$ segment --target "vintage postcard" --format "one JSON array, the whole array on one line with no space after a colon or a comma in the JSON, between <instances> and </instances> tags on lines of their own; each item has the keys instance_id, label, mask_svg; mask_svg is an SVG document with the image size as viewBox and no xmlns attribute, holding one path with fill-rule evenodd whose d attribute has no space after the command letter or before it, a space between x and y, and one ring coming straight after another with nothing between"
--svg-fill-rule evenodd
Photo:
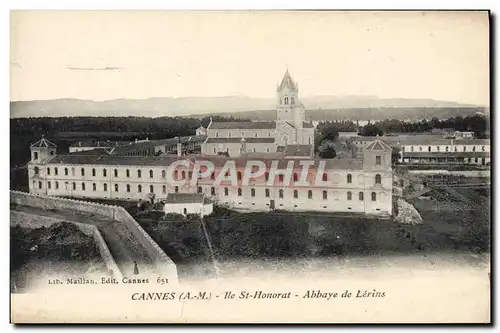
<instances>
[{"instance_id":1,"label":"vintage postcard","mask_svg":"<svg viewBox=\"0 0 500 333\"><path fill-rule=\"evenodd\" d=\"M491 168L489 12L481 11L12 11L10 15L10 282L11 323L490 323Z\"/></svg>"}]
</instances>

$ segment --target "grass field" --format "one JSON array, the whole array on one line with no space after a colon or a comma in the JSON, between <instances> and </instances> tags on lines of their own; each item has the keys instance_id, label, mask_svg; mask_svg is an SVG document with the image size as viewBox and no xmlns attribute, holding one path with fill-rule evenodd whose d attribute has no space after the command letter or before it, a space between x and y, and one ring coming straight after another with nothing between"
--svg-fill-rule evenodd
<instances>
[{"instance_id":1,"label":"grass field","mask_svg":"<svg viewBox=\"0 0 500 333\"><path fill-rule=\"evenodd\" d=\"M273 213L242 213L220 211L204 220L214 249L216 259L220 261L230 261L264 259L291 259L344 257L359 256L402 255L406 256L453 252L468 253L478 253L489 252L489 210L484 208L490 205L488 194L467 190L460 190L464 198L468 199L473 210L443 209L439 210L431 209L428 200L414 200L415 206L420 210L424 221L423 225L399 225L390 220L373 220L362 218L344 218L333 216L316 216L300 214L284 215ZM153 222L146 222L139 220L142 226L178 265L181 276L192 272L193 263L205 264L210 261L210 255L200 221L194 220L177 223ZM466 207L460 202L454 205ZM225 219L220 219L222 215L227 215Z\"/></svg>"},{"instance_id":2,"label":"grass field","mask_svg":"<svg viewBox=\"0 0 500 333\"><path fill-rule=\"evenodd\" d=\"M409 201L421 212L424 223L420 225L399 225L391 220L376 220L359 217L343 217L332 215L273 213L242 213L216 208L215 213L204 220L217 261L232 261L266 259L277 259L290 260L314 258L342 258L355 256L414 255L422 255L448 252L473 253L489 252L490 222L489 210L490 200L490 191L483 189L453 189L448 191L440 190L432 192L430 196L439 199L414 199ZM158 244L178 265L180 276L193 274L193 270L211 270L211 255L207 245L207 241L199 219L180 219L175 223L158 220L164 214L154 212L140 215L134 202L121 202L106 200L92 200L104 203L122 205L130 212Z\"/></svg>"}]
</instances>

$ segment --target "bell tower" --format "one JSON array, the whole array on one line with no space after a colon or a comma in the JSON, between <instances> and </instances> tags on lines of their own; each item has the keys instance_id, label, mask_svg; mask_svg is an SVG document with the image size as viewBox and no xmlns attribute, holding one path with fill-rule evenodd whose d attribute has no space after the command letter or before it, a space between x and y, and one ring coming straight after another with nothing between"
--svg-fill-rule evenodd
<instances>
[{"instance_id":1,"label":"bell tower","mask_svg":"<svg viewBox=\"0 0 500 333\"><path fill-rule=\"evenodd\" d=\"M41 139L35 143L31 145L30 150L31 148L31 162L36 163L43 162L49 158L56 156L56 150L57 146L53 143L45 139L43 134Z\"/></svg>"},{"instance_id":2,"label":"bell tower","mask_svg":"<svg viewBox=\"0 0 500 333\"><path fill-rule=\"evenodd\" d=\"M29 187L30 193L41 194L47 194L49 184L46 177L50 175L50 171L46 167L46 162L56 156L56 145L53 143L45 139L42 134L42 139L31 145L31 159L27 166L28 166Z\"/></svg>"},{"instance_id":3,"label":"bell tower","mask_svg":"<svg viewBox=\"0 0 500 333\"><path fill-rule=\"evenodd\" d=\"M294 82L288 70L287 69L280 85L277 86L277 120L289 122L292 125L297 129L302 128L304 119L304 109L302 104L299 100L298 94L299 92L298 84Z\"/></svg>"}]
</instances>

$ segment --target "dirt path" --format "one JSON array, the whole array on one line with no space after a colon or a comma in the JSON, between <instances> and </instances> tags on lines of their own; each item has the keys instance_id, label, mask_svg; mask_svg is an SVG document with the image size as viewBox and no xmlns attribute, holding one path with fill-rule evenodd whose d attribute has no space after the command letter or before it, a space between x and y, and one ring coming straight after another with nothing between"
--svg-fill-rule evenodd
<instances>
[{"instance_id":1,"label":"dirt path","mask_svg":"<svg viewBox=\"0 0 500 333\"><path fill-rule=\"evenodd\" d=\"M146 270L149 272L153 271L152 266L153 263L146 250L135 238L127 227L123 223L102 219L80 215L70 215L59 212L47 211L39 208L23 206L17 206L14 210L30 214L50 217L66 221L94 225L98 228L108 247L113 257L124 276L131 277L133 276L134 261L136 261L141 272Z\"/></svg>"}]
</instances>

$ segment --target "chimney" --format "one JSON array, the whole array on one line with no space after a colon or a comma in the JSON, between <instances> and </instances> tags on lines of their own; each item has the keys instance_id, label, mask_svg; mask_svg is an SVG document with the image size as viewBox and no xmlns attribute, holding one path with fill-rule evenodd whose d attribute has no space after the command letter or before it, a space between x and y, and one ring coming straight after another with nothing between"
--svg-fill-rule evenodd
<instances>
[{"instance_id":1,"label":"chimney","mask_svg":"<svg viewBox=\"0 0 500 333\"><path fill-rule=\"evenodd\" d=\"M135 143L139 142L138 141L137 137L135 140Z\"/></svg>"},{"instance_id":2,"label":"chimney","mask_svg":"<svg viewBox=\"0 0 500 333\"><path fill-rule=\"evenodd\" d=\"M244 137L243 136L241 140L240 155L244 155L246 152L246 141Z\"/></svg>"},{"instance_id":3,"label":"chimney","mask_svg":"<svg viewBox=\"0 0 500 333\"><path fill-rule=\"evenodd\" d=\"M180 157L182 156L182 145L179 141L177 144L177 156Z\"/></svg>"},{"instance_id":4,"label":"chimney","mask_svg":"<svg viewBox=\"0 0 500 333\"><path fill-rule=\"evenodd\" d=\"M78 141L80 142L78 143L80 148L82 145L81 141Z\"/></svg>"},{"instance_id":5,"label":"chimney","mask_svg":"<svg viewBox=\"0 0 500 333\"><path fill-rule=\"evenodd\" d=\"M100 141L98 141L97 144L98 147L100 147Z\"/></svg>"}]
</instances>

